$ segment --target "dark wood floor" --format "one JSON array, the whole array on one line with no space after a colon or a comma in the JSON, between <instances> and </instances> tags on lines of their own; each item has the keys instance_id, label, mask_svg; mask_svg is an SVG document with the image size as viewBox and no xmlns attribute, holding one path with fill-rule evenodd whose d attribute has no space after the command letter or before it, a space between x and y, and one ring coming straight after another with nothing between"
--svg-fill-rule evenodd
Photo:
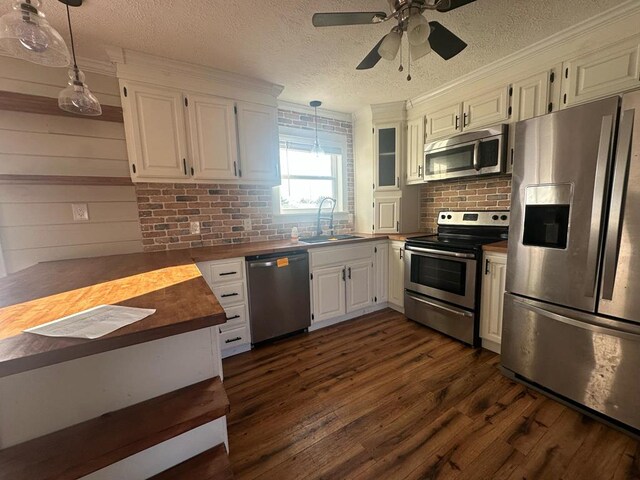
<instances>
[{"instance_id":1,"label":"dark wood floor","mask_svg":"<svg viewBox=\"0 0 640 480\"><path fill-rule=\"evenodd\" d=\"M229 433L231 464L239 479L430 479L636 479L640 478L640 444L633 439L502 376L498 370L499 356L482 349L474 350L411 321L391 310L384 311L224 360L225 386L230 399Z\"/></svg>"}]
</instances>

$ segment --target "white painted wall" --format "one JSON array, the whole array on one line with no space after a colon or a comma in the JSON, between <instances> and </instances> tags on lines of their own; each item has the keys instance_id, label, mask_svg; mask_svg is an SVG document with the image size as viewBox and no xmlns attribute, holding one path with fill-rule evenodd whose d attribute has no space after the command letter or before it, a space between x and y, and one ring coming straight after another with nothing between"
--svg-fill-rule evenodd
<instances>
[{"instance_id":1,"label":"white painted wall","mask_svg":"<svg viewBox=\"0 0 640 480\"><path fill-rule=\"evenodd\" d=\"M0 184L0 277L42 261L135 252L142 250L134 186L44 185L31 185L13 182ZM16 112L0 111L0 174L88 176L129 177L126 145L123 125L119 123ZM66 69L47 68L8 57L0 57L0 90L55 97L66 83ZM87 82L103 104L120 105L117 80L113 77L88 73ZM89 222L73 222L71 203L87 203L89 211Z\"/></svg>"},{"instance_id":2,"label":"white painted wall","mask_svg":"<svg viewBox=\"0 0 640 480\"><path fill-rule=\"evenodd\" d=\"M373 188L372 188L374 176L373 168L374 164L373 157L373 138L372 131L373 125L371 108L368 106L357 111L353 116L353 133L355 181L355 231L364 233L368 232L372 232L373 218Z\"/></svg>"}]
</instances>

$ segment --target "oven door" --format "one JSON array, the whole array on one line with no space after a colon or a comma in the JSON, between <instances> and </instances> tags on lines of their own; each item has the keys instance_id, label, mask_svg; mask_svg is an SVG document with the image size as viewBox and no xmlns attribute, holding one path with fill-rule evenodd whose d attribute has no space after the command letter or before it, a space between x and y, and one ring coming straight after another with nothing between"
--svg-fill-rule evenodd
<instances>
[{"instance_id":1,"label":"oven door","mask_svg":"<svg viewBox=\"0 0 640 480\"><path fill-rule=\"evenodd\" d=\"M405 289L473 310L475 306L475 299L477 263L476 256L471 253L453 252L407 245L405 249Z\"/></svg>"},{"instance_id":2,"label":"oven door","mask_svg":"<svg viewBox=\"0 0 640 480\"><path fill-rule=\"evenodd\" d=\"M498 173L502 173L504 166L504 138L502 134L469 141L465 143L450 144L450 141L438 142L428 145L425 149L424 176L425 180L437 180Z\"/></svg>"}]
</instances>

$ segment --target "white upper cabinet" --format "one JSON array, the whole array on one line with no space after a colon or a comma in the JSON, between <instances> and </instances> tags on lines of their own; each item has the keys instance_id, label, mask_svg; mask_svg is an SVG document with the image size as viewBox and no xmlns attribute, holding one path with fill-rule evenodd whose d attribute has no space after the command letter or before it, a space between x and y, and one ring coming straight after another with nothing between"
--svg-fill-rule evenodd
<instances>
[{"instance_id":1,"label":"white upper cabinet","mask_svg":"<svg viewBox=\"0 0 640 480\"><path fill-rule=\"evenodd\" d=\"M571 59L563 63L562 88L563 92L562 103L563 108L595 99L620 93L630 89L640 87L640 42L636 38L608 47L598 51Z\"/></svg>"},{"instance_id":2,"label":"white upper cabinet","mask_svg":"<svg viewBox=\"0 0 640 480\"><path fill-rule=\"evenodd\" d=\"M550 79L551 71L545 71L513 83L512 89L512 119L514 122L524 120L545 114L549 108L550 94Z\"/></svg>"},{"instance_id":3,"label":"white upper cabinet","mask_svg":"<svg viewBox=\"0 0 640 480\"><path fill-rule=\"evenodd\" d=\"M187 156L188 152L182 91L165 88L158 88L144 84L128 82L123 85L123 110L125 118L125 128L129 160L133 179L148 178L162 179L170 178L183 180L189 176Z\"/></svg>"},{"instance_id":4,"label":"white upper cabinet","mask_svg":"<svg viewBox=\"0 0 640 480\"><path fill-rule=\"evenodd\" d=\"M198 95L189 95L187 108L191 150L191 163L193 167L193 178L199 180L237 179L237 142L234 104L232 100L212 96Z\"/></svg>"},{"instance_id":5,"label":"white upper cabinet","mask_svg":"<svg viewBox=\"0 0 640 480\"><path fill-rule=\"evenodd\" d=\"M400 228L401 197L397 197L376 197L374 201L374 229L375 233L395 233L399 232Z\"/></svg>"},{"instance_id":6,"label":"white upper cabinet","mask_svg":"<svg viewBox=\"0 0 640 480\"><path fill-rule=\"evenodd\" d=\"M274 183L279 183L280 176L279 171L279 143L277 117L277 108L244 102L237 102L238 131L240 163L239 175L243 180L252 181L265 181Z\"/></svg>"},{"instance_id":7,"label":"white upper cabinet","mask_svg":"<svg viewBox=\"0 0 640 480\"><path fill-rule=\"evenodd\" d=\"M423 169L424 167L425 120L423 116L407 122L407 148L406 171L406 184L422 183L424 175Z\"/></svg>"},{"instance_id":8,"label":"white upper cabinet","mask_svg":"<svg viewBox=\"0 0 640 480\"><path fill-rule=\"evenodd\" d=\"M462 103L458 102L449 106L427 113L426 117L427 131L427 141L431 141L433 139L453 135L462 131Z\"/></svg>"},{"instance_id":9,"label":"white upper cabinet","mask_svg":"<svg viewBox=\"0 0 640 480\"><path fill-rule=\"evenodd\" d=\"M400 190L400 165L399 161L401 157L401 123L393 123L376 125L374 133L374 157L375 161L374 170L374 187L377 192L381 191Z\"/></svg>"},{"instance_id":10,"label":"white upper cabinet","mask_svg":"<svg viewBox=\"0 0 640 480\"><path fill-rule=\"evenodd\" d=\"M507 121L509 118L509 87L501 87L463 102L463 130L476 130L483 127Z\"/></svg>"}]
</instances>

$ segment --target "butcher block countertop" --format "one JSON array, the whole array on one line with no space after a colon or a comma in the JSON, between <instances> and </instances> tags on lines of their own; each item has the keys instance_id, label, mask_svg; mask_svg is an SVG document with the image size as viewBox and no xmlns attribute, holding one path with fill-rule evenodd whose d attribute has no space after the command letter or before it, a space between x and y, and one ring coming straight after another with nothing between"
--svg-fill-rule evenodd
<instances>
[{"instance_id":1,"label":"butcher block countertop","mask_svg":"<svg viewBox=\"0 0 640 480\"><path fill-rule=\"evenodd\" d=\"M483 251L488 252L494 252L507 254L508 250L508 241L504 240L499 242L483 245Z\"/></svg>"},{"instance_id":2,"label":"butcher block countertop","mask_svg":"<svg viewBox=\"0 0 640 480\"><path fill-rule=\"evenodd\" d=\"M400 240L407 237L399 236L356 234L364 238L316 244L306 244L289 240L228 245L169 251L108 256L40 263L0 280L0 377L14 374L74 359L220 324L226 321L224 311L208 286L194 262L300 250L381 240L389 238ZM94 340L46 337L22 331L96 306L108 304L157 309L153 315Z\"/></svg>"}]
</instances>

